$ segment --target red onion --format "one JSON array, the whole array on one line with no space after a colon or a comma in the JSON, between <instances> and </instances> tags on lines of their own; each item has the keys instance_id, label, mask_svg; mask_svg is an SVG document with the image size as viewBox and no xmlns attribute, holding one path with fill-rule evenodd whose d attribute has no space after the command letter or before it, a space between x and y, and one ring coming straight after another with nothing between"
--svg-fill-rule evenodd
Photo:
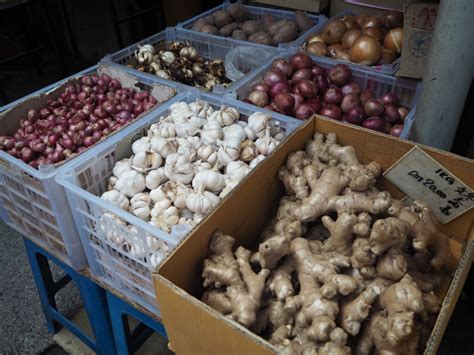
<instances>
[{"instance_id":1,"label":"red onion","mask_svg":"<svg viewBox=\"0 0 474 355\"><path fill-rule=\"evenodd\" d=\"M7 152L14 157L19 158L20 156L20 152L18 148L14 147Z\"/></svg>"},{"instance_id":2,"label":"red onion","mask_svg":"<svg viewBox=\"0 0 474 355\"><path fill-rule=\"evenodd\" d=\"M321 75L325 74L325 70L323 68L316 64L315 63L311 69L313 75Z\"/></svg>"},{"instance_id":3,"label":"red onion","mask_svg":"<svg viewBox=\"0 0 474 355\"><path fill-rule=\"evenodd\" d=\"M313 80L317 86L319 90L319 92L323 92L329 88L329 84L325 76L323 75L316 75Z\"/></svg>"},{"instance_id":4,"label":"red onion","mask_svg":"<svg viewBox=\"0 0 474 355\"><path fill-rule=\"evenodd\" d=\"M322 108L320 112L321 115L324 116L337 120L341 120L342 116L342 112L339 107L335 105L330 104L325 107Z\"/></svg>"},{"instance_id":5,"label":"red onion","mask_svg":"<svg viewBox=\"0 0 474 355\"><path fill-rule=\"evenodd\" d=\"M292 66L290 64L287 60L280 58L276 59L272 62L272 71L278 71L284 74L286 78L290 78L293 72Z\"/></svg>"},{"instance_id":6,"label":"red onion","mask_svg":"<svg viewBox=\"0 0 474 355\"><path fill-rule=\"evenodd\" d=\"M139 115L144 111L143 106L141 104L137 104L137 106L136 104L133 110L134 114Z\"/></svg>"},{"instance_id":7,"label":"red onion","mask_svg":"<svg viewBox=\"0 0 474 355\"><path fill-rule=\"evenodd\" d=\"M267 71L269 72L265 73L263 80L265 84L271 87L272 86L276 83L279 82L286 81L286 79L285 75L278 71Z\"/></svg>"},{"instance_id":8,"label":"red onion","mask_svg":"<svg viewBox=\"0 0 474 355\"><path fill-rule=\"evenodd\" d=\"M329 88L324 92L323 97L324 101L330 104L338 104L342 102L343 96L341 89L337 88Z\"/></svg>"},{"instance_id":9,"label":"red onion","mask_svg":"<svg viewBox=\"0 0 474 355\"><path fill-rule=\"evenodd\" d=\"M385 94L381 99L384 104L388 104L397 105L399 101L398 96L392 92L388 92L390 93Z\"/></svg>"},{"instance_id":10,"label":"red onion","mask_svg":"<svg viewBox=\"0 0 474 355\"><path fill-rule=\"evenodd\" d=\"M292 110L290 110L294 113L299 106L305 102L304 98L301 94L297 93L292 93L290 94L294 99L294 106Z\"/></svg>"},{"instance_id":11,"label":"red onion","mask_svg":"<svg viewBox=\"0 0 474 355\"><path fill-rule=\"evenodd\" d=\"M314 76L313 75L310 69L300 69L295 72L292 77L292 82L295 83L300 81L301 80L306 79L310 79Z\"/></svg>"},{"instance_id":12,"label":"red onion","mask_svg":"<svg viewBox=\"0 0 474 355\"><path fill-rule=\"evenodd\" d=\"M363 121L362 124L363 127L377 131L382 132L384 131L385 124L386 122L381 117L373 116L375 117L370 117Z\"/></svg>"},{"instance_id":13,"label":"red onion","mask_svg":"<svg viewBox=\"0 0 474 355\"><path fill-rule=\"evenodd\" d=\"M396 137L400 137L401 134L403 130L404 126L399 124L398 125L394 125L390 130L389 134Z\"/></svg>"},{"instance_id":14,"label":"red onion","mask_svg":"<svg viewBox=\"0 0 474 355\"><path fill-rule=\"evenodd\" d=\"M313 115L316 113L312 106L308 104L301 104L295 111L295 117L299 119L304 120L308 119Z\"/></svg>"},{"instance_id":15,"label":"red onion","mask_svg":"<svg viewBox=\"0 0 474 355\"><path fill-rule=\"evenodd\" d=\"M52 146L56 145L58 138L59 137L55 134L50 134L48 137L48 141L47 143Z\"/></svg>"},{"instance_id":16,"label":"red onion","mask_svg":"<svg viewBox=\"0 0 474 355\"><path fill-rule=\"evenodd\" d=\"M65 155L64 155L63 151L55 151L52 153L51 160L53 163L57 163L65 159Z\"/></svg>"},{"instance_id":17,"label":"red onion","mask_svg":"<svg viewBox=\"0 0 474 355\"><path fill-rule=\"evenodd\" d=\"M343 64L338 64L328 70L328 78L330 81L338 86L343 86L347 84L351 79L352 74L350 69L347 65Z\"/></svg>"},{"instance_id":18,"label":"red onion","mask_svg":"<svg viewBox=\"0 0 474 355\"><path fill-rule=\"evenodd\" d=\"M15 139L10 137L5 137L2 143L3 143L3 147L7 150L11 150L15 145Z\"/></svg>"},{"instance_id":19,"label":"red onion","mask_svg":"<svg viewBox=\"0 0 474 355\"><path fill-rule=\"evenodd\" d=\"M313 65L313 61L309 55L300 52L292 56L290 60L290 63L293 69L296 70L307 68L310 69Z\"/></svg>"},{"instance_id":20,"label":"red onion","mask_svg":"<svg viewBox=\"0 0 474 355\"><path fill-rule=\"evenodd\" d=\"M310 80L306 79L302 79L298 84L298 89L301 94L302 95L307 98L310 98L316 96L318 92L317 86Z\"/></svg>"},{"instance_id":21,"label":"red onion","mask_svg":"<svg viewBox=\"0 0 474 355\"><path fill-rule=\"evenodd\" d=\"M24 140L16 140L15 143L14 148L18 149L19 150L20 150L28 145L26 141Z\"/></svg>"},{"instance_id":22,"label":"red onion","mask_svg":"<svg viewBox=\"0 0 474 355\"><path fill-rule=\"evenodd\" d=\"M126 121L130 121L132 118L131 113L127 111L120 111L120 112L116 114L115 118L118 119Z\"/></svg>"},{"instance_id":23,"label":"red onion","mask_svg":"<svg viewBox=\"0 0 474 355\"><path fill-rule=\"evenodd\" d=\"M369 89L368 89L361 91L360 97L359 97L362 104L363 105L365 105L366 101L375 97L375 95L373 91Z\"/></svg>"},{"instance_id":24,"label":"red onion","mask_svg":"<svg viewBox=\"0 0 474 355\"><path fill-rule=\"evenodd\" d=\"M97 138L91 137L90 136L85 138L84 137L84 141L83 143L85 147L89 147L95 144L97 140Z\"/></svg>"},{"instance_id":25,"label":"red onion","mask_svg":"<svg viewBox=\"0 0 474 355\"><path fill-rule=\"evenodd\" d=\"M276 106L276 107L285 112L290 112L291 110L294 106L295 100L291 94L287 93L278 93L274 98L274 102Z\"/></svg>"},{"instance_id":26,"label":"red onion","mask_svg":"<svg viewBox=\"0 0 474 355\"><path fill-rule=\"evenodd\" d=\"M272 98L276 95L280 93L285 93L289 91L289 86L287 82L276 82L270 89L270 95Z\"/></svg>"},{"instance_id":27,"label":"red onion","mask_svg":"<svg viewBox=\"0 0 474 355\"><path fill-rule=\"evenodd\" d=\"M360 106L356 106L349 110L347 114L347 119L346 117L347 122L354 124L359 125L363 122L365 116L363 108Z\"/></svg>"},{"instance_id":28,"label":"red onion","mask_svg":"<svg viewBox=\"0 0 474 355\"><path fill-rule=\"evenodd\" d=\"M385 121L384 127L383 130L384 133L389 134L392 127L393 126L389 123Z\"/></svg>"},{"instance_id":29,"label":"red onion","mask_svg":"<svg viewBox=\"0 0 474 355\"><path fill-rule=\"evenodd\" d=\"M392 104L386 104L384 108L384 118L388 123L393 124L397 123L400 119L400 116L398 110L396 106Z\"/></svg>"},{"instance_id":30,"label":"red onion","mask_svg":"<svg viewBox=\"0 0 474 355\"><path fill-rule=\"evenodd\" d=\"M28 147L23 147L20 152L21 158L25 163L28 163L34 159L34 152Z\"/></svg>"},{"instance_id":31,"label":"red onion","mask_svg":"<svg viewBox=\"0 0 474 355\"><path fill-rule=\"evenodd\" d=\"M256 90L252 90L254 91L251 91L248 97L248 100L255 105L261 107L267 106L269 102L269 98L267 93L263 91ZM138 106L138 104L135 108L134 112L136 113L136 109Z\"/></svg>"},{"instance_id":32,"label":"red onion","mask_svg":"<svg viewBox=\"0 0 474 355\"><path fill-rule=\"evenodd\" d=\"M314 98L310 98L306 103L312 107L316 113L319 113L322 107L321 101L316 97L312 97Z\"/></svg>"},{"instance_id":33,"label":"red onion","mask_svg":"<svg viewBox=\"0 0 474 355\"><path fill-rule=\"evenodd\" d=\"M40 117L39 112L35 109L29 109L27 113L27 119L30 121L34 121Z\"/></svg>"},{"instance_id":34,"label":"red onion","mask_svg":"<svg viewBox=\"0 0 474 355\"><path fill-rule=\"evenodd\" d=\"M118 112L118 111L115 104L108 100L109 101L105 101L102 106L105 111L109 114L114 114Z\"/></svg>"},{"instance_id":35,"label":"red onion","mask_svg":"<svg viewBox=\"0 0 474 355\"><path fill-rule=\"evenodd\" d=\"M360 86L355 82L351 82L343 86L341 89L344 95L353 94L359 96L361 92Z\"/></svg>"},{"instance_id":36,"label":"red onion","mask_svg":"<svg viewBox=\"0 0 474 355\"><path fill-rule=\"evenodd\" d=\"M403 123L405 120L407 116L409 111L408 110L407 108L403 107L398 107L399 117L400 115L400 121Z\"/></svg>"},{"instance_id":37,"label":"red onion","mask_svg":"<svg viewBox=\"0 0 474 355\"><path fill-rule=\"evenodd\" d=\"M33 152L40 153L44 152L46 145L39 139L34 139L29 142L29 147Z\"/></svg>"},{"instance_id":38,"label":"red onion","mask_svg":"<svg viewBox=\"0 0 474 355\"><path fill-rule=\"evenodd\" d=\"M39 115L43 118L45 118L51 114L51 111L47 108L42 108L41 110L40 108Z\"/></svg>"},{"instance_id":39,"label":"red onion","mask_svg":"<svg viewBox=\"0 0 474 355\"><path fill-rule=\"evenodd\" d=\"M382 102L380 100L376 99L370 99L365 102L364 107L365 114L369 117L372 116L382 116L384 112L384 106Z\"/></svg>"},{"instance_id":40,"label":"red onion","mask_svg":"<svg viewBox=\"0 0 474 355\"><path fill-rule=\"evenodd\" d=\"M341 109L344 113L347 113L353 108L360 105L360 101L357 95L352 93L344 96L340 105Z\"/></svg>"},{"instance_id":41,"label":"red onion","mask_svg":"<svg viewBox=\"0 0 474 355\"><path fill-rule=\"evenodd\" d=\"M264 83L262 82L260 83L255 86L254 86L253 90L257 90L267 92L267 94L270 90L270 87Z\"/></svg>"},{"instance_id":42,"label":"red onion","mask_svg":"<svg viewBox=\"0 0 474 355\"><path fill-rule=\"evenodd\" d=\"M102 136L103 135L102 130L98 130L94 131L94 132L92 136L93 138L100 139Z\"/></svg>"}]
</instances>

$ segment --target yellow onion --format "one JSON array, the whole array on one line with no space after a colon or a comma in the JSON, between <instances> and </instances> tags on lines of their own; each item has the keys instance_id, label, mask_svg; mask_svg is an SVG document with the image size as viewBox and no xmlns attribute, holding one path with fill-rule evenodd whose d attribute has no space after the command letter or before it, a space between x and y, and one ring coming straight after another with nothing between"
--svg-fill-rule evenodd
<instances>
[{"instance_id":1,"label":"yellow onion","mask_svg":"<svg viewBox=\"0 0 474 355\"><path fill-rule=\"evenodd\" d=\"M312 42L307 45L306 48L305 48L308 53L313 54L317 56L326 56L328 52L326 45L325 46L324 42Z\"/></svg>"},{"instance_id":2,"label":"yellow onion","mask_svg":"<svg viewBox=\"0 0 474 355\"><path fill-rule=\"evenodd\" d=\"M384 39L384 45L386 48L391 50L397 54L400 54L401 52L403 40L403 28L401 27L397 27L399 28L395 28L388 32Z\"/></svg>"},{"instance_id":3,"label":"yellow onion","mask_svg":"<svg viewBox=\"0 0 474 355\"><path fill-rule=\"evenodd\" d=\"M398 27L402 27L404 19L403 18L403 13L399 11L393 10L392 10L382 17L382 21L383 25L389 29L392 29Z\"/></svg>"},{"instance_id":4,"label":"yellow onion","mask_svg":"<svg viewBox=\"0 0 474 355\"><path fill-rule=\"evenodd\" d=\"M361 34L371 36L375 38L376 38L381 44L384 39L385 35L383 31L378 27L367 27L362 29Z\"/></svg>"},{"instance_id":5,"label":"yellow onion","mask_svg":"<svg viewBox=\"0 0 474 355\"><path fill-rule=\"evenodd\" d=\"M396 54L391 50L384 47L382 47L382 54L377 64L381 65L382 64L391 64L396 58Z\"/></svg>"},{"instance_id":6,"label":"yellow onion","mask_svg":"<svg viewBox=\"0 0 474 355\"><path fill-rule=\"evenodd\" d=\"M342 20L336 19L338 20L332 20L327 23L323 31L323 38L327 44L331 45L332 44L338 43L341 41L344 34L347 30L347 26L345 24Z\"/></svg>"},{"instance_id":7,"label":"yellow onion","mask_svg":"<svg viewBox=\"0 0 474 355\"><path fill-rule=\"evenodd\" d=\"M359 24L355 19L353 16L347 16L343 18L342 19L346 25L346 27L349 29L347 30L355 29L359 29L361 28Z\"/></svg>"},{"instance_id":8,"label":"yellow onion","mask_svg":"<svg viewBox=\"0 0 474 355\"><path fill-rule=\"evenodd\" d=\"M324 43L325 45L325 42L322 37L322 36L318 34L314 34L310 36L307 39L306 43L308 44L318 42Z\"/></svg>"},{"instance_id":9,"label":"yellow onion","mask_svg":"<svg viewBox=\"0 0 474 355\"><path fill-rule=\"evenodd\" d=\"M370 27L376 27L381 28L382 26L382 22L380 18L378 17L367 17L363 22L361 27L363 28Z\"/></svg>"},{"instance_id":10,"label":"yellow onion","mask_svg":"<svg viewBox=\"0 0 474 355\"><path fill-rule=\"evenodd\" d=\"M350 56L349 51L345 50L341 50L337 49L335 51L335 58L338 59L347 61L351 61L351 57Z\"/></svg>"},{"instance_id":11,"label":"yellow onion","mask_svg":"<svg viewBox=\"0 0 474 355\"><path fill-rule=\"evenodd\" d=\"M360 35L360 31L356 29L351 29L347 31L346 32L343 37L341 42L344 49L350 49L350 48L355 41Z\"/></svg>"},{"instance_id":12,"label":"yellow onion","mask_svg":"<svg viewBox=\"0 0 474 355\"><path fill-rule=\"evenodd\" d=\"M374 38L370 36L366 35L362 35L355 41L350 50L350 55L353 62L365 65L373 65L379 61L381 54L381 46L379 42Z\"/></svg>"},{"instance_id":13,"label":"yellow onion","mask_svg":"<svg viewBox=\"0 0 474 355\"><path fill-rule=\"evenodd\" d=\"M343 49L342 45L340 43L336 43L331 45L327 48L328 52L328 56L332 58L336 58L337 52L338 51L342 51Z\"/></svg>"},{"instance_id":14,"label":"yellow onion","mask_svg":"<svg viewBox=\"0 0 474 355\"><path fill-rule=\"evenodd\" d=\"M363 22L367 19L368 16L364 14L359 14L354 17L355 20L359 25L361 29L362 27Z\"/></svg>"}]
</instances>

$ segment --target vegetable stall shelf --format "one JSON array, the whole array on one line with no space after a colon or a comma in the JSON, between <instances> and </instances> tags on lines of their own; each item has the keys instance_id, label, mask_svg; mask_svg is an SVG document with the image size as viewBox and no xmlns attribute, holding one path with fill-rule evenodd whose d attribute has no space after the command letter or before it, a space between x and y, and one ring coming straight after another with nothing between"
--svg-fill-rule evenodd
<instances>
[{"instance_id":1,"label":"vegetable stall shelf","mask_svg":"<svg viewBox=\"0 0 474 355\"><path fill-rule=\"evenodd\" d=\"M252 320L252 310L239 319L239 311L225 316L200 300L203 293L203 262L209 255L209 241L215 230L236 238L232 250L242 246L253 249L267 222L274 216L285 189L278 177L279 168L284 165L289 153L304 149L306 140L312 138L315 133L327 134L332 132L336 133L338 145L352 145L360 162L366 164L376 160L385 171L416 145L413 143L354 126L345 125L325 118L318 117L309 121L295 132L256 170L198 228L185 239L172 255L153 275L157 297L165 327L172 347L176 353L211 354L258 354L278 354L281 350L235 321L231 320L232 315L240 321ZM442 300L436 322L426 345L425 354L435 354L471 266L474 254L474 231L472 223L474 213L473 208L450 222L437 227L447 236L451 256L447 269L456 272L444 274L437 296ZM472 188L474 185L474 161L427 147L418 146ZM381 177L377 184L379 191L388 191L394 198L401 199L406 195L387 179ZM221 306L228 299L224 290L216 288L215 297L209 296L208 302ZM263 268L258 275L250 271L254 285L258 284L257 279L265 279ZM220 268L222 259L207 263L215 270L225 271ZM220 249L225 253L228 244L214 245L216 251ZM244 250L239 257L239 265L246 265ZM222 306L222 311L230 313L233 305ZM315 301L319 305L310 312L319 312L323 305ZM236 287L240 295L247 295L244 291ZM256 295L252 293L252 301L246 304L249 308ZM311 213L315 210L308 207L304 212ZM187 341L182 341L184 334ZM220 284L209 282L214 286ZM218 300L219 294L224 297Z\"/></svg>"},{"instance_id":2,"label":"vegetable stall shelf","mask_svg":"<svg viewBox=\"0 0 474 355\"><path fill-rule=\"evenodd\" d=\"M161 78L153 74L142 72L132 67L127 66L135 57L136 53L142 45L152 45L160 48L160 43L172 41L179 41L188 43L198 51L199 55L207 59L220 59L224 60L229 51L239 46L255 48L254 44L247 42L240 43L229 39L205 34L184 29L168 27L164 30L139 42L110 55L105 56L103 60L121 65L122 69L137 76L163 83L171 83L187 89L195 88L185 84ZM237 70L248 75L257 70L261 62L257 65L253 65L248 62L243 61L236 63ZM227 87L220 85L215 85L211 93L218 94L223 94L228 91L235 85L244 80L242 79L232 83ZM276 48L268 47L261 51L264 58L269 58L276 53Z\"/></svg>"},{"instance_id":3,"label":"vegetable stall shelf","mask_svg":"<svg viewBox=\"0 0 474 355\"><path fill-rule=\"evenodd\" d=\"M359 85L362 90L369 89L378 97L391 92L398 96L400 104L409 110L404 122L404 128L399 138L407 139L414 119L415 119L416 105L418 101L421 90L421 83L415 80L399 78L389 75L367 70L367 68L352 67L350 67L352 74L352 79ZM280 58L289 59L297 51L288 51L280 54L276 57L268 60L256 71L246 77L246 79L235 85L226 95L240 100L244 100L256 85L261 82L266 72L270 70L272 63L275 58ZM333 68L336 64L332 59L314 56L311 56L315 64L325 69Z\"/></svg>"},{"instance_id":4,"label":"vegetable stall shelf","mask_svg":"<svg viewBox=\"0 0 474 355\"><path fill-rule=\"evenodd\" d=\"M265 15L270 15L273 20L280 20L285 19L290 20L294 20L294 12L292 11L281 10L264 7L245 5L249 12L249 20L262 20ZM278 47L279 50L283 50L296 45L296 41L301 38L305 38L316 30L327 21L327 17L323 15L318 15L308 14L308 17L314 21L315 25L306 31L300 34L296 40L286 43L280 43ZM183 22L177 24L176 28L191 29L197 21L219 10L225 10L229 7L230 3L229 1L224 1L224 3L214 8ZM246 45L250 44L262 48L275 48L275 47L267 45L253 43L248 41L234 39L228 38L239 45ZM218 35L213 35L209 34L209 37L215 40L225 38ZM200 33L198 32L192 31L195 33Z\"/></svg>"},{"instance_id":5,"label":"vegetable stall shelf","mask_svg":"<svg viewBox=\"0 0 474 355\"><path fill-rule=\"evenodd\" d=\"M62 171L66 170L76 159L88 160L93 158L100 147L108 140L116 141L124 134L138 125L142 118L148 117L149 113L145 112L139 115L137 119L97 143L70 160L53 165L42 165L37 170L21 160L10 155L4 151L0 151L0 216L4 222L22 234L30 238L42 247L48 250L54 250L75 269L81 269L87 266L87 261L62 187L56 183L55 176ZM125 73L116 66L112 66L107 63L100 63L94 66L18 100L2 108L0 115L1 128L0 133L5 134L12 134L19 126L19 120L25 117L29 109L42 107L48 99L57 99L65 90L67 85L74 82L82 76L97 73L105 73L121 82L124 87L136 88L138 92L146 88L153 90L153 94L160 104L174 95L177 89L176 85L164 85L156 83L145 78L141 78Z\"/></svg>"},{"instance_id":6,"label":"vegetable stall shelf","mask_svg":"<svg viewBox=\"0 0 474 355\"><path fill-rule=\"evenodd\" d=\"M156 110L132 130L130 130L118 140L102 145L96 150L94 159L78 159L56 178L57 182L64 187L85 252L93 275L144 307L156 311L158 307L153 288L150 272L161 264L189 231L184 225L176 225L168 233L123 210L100 197L107 189L108 182L116 162L131 155L131 144L145 135L150 125L157 122L168 113L171 105L180 101L191 103L198 99L205 101L215 108L224 106L236 108L241 115L248 116L255 112L254 106L234 100L200 92L196 89L185 93L179 94L162 107ZM272 113L272 121L278 121L286 136L299 126L302 122L276 113ZM137 248L146 252L137 254Z\"/></svg>"}]
</instances>

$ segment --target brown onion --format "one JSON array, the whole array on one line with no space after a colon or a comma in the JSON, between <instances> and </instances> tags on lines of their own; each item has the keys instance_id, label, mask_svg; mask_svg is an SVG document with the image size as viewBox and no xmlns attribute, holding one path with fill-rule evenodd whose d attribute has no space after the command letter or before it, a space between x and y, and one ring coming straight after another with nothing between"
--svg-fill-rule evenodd
<instances>
[{"instance_id":1,"label":"brown onion","mask_svg":"<svg viewBox=\"0 0 474 355\"><path fill-rule=\"evenodd\" d=\"M373 16L371 17L367 17L363 22L361 26L362 28L363 29L367 27L374 27L381 28L383 24L382 23L381 19L378 17Z\"/></svg>"},{"instance_id":2,"label":"brown onion","mask_svg":"<svg viewBox=\"0 0 474 355\"><path fill-rule=\"evenodd\" d=\"M354 15L354 20L358 23L361 28L362 28L362 26L363 22L367 19L368 15L364 14L360 14L355 16Z\"/></svg>"},{"instance_id":3,"label":"brown onion","mask_svg":"<svg viewBox=\"0 0 474 355\"><path fill-rule=\"evenodd\" d=\"M361 35L367 35L371 36L375 38L381 43L383 42L385 35L385 34L380 28L376 27L367 27L363 29L362 28Z\"/></svg>"},{"instance_id":4,"label":"brown onion","mask_svg":"<svg viewBox=\"0 0 474 355\"><path fill-rule=\"evenodd\" d=\"M403 21L404 21L402 12L394 10L392 10L381 18L383 25L389 29L390 29L403 26Z\"/></svg>"},{"instance_id":5,"label":"brown onion","mask_svg":"<svg viewBox=\"0 0 474 355\"><path fill-rule=\"evenodd\" d=\"M335 58L340 60L347 61L351 61L351 60L350 56L349 51L345 50L336 50L335 53Z\"/></svg>"},{"instance_id":6,"label":"brown onion","mask_svg":"<svg viewBox=\"0 0 474 355\"><path fill-rule=\"evenodd\" d=\"M342 51L343 49L342 45L339 43L335 43L337 44L333 44L328 47L328 56L332 58L336 58L337 54L338 51Z\"/></svg>"},{"instance_id":7,"label":"brown onion","mask_svg":"<svg viewBox=\"0 0 474 355\"><path fill-rule=\"evenodd\" d=\"M360 35L361 32L357 29L351 29L347 31L346 32L342 38L341 43L343 48L346 49L350 49L350 48L355 41Z\"/></svg>"},{"instance_id":8,"label":"brown onion","mask_svg":"<svg viewBox=\"0 0 474 355\"><path fill-rule=\"evenodd\" d=\"M313 34L307 38L306 42L309 46L310 43L316 43L320 42L321 43L326 44L323 38L318 34Z\"/></svg>"},{"instance_id":9,"label":"brown onion","mask_svg":"<svg viewBox=\"0 0 474 355\"><path fill-rule=\"evenodd\" d=\"M326 56L328 52L327 47L324 42L312 42L314 43L309 43L305 48L306 51L311 54L318 56Z\"/></svg>"},{"instance_id":10,"label":"brown onion","mask_svg":"<svg viewBox=\"0 0 474 355\"><path fill-rule=\"evenodd\" d=\"M262 107L266 106L269 102L269 98L267 93L263 91L257 90L252 90L248 96L248 100L253 104L257 106Z\"/></svg>"},{"instance_id":11,"label":"brown onion","mask_svg":"<svg viewBox=\"0 0 474 355\"><path fill-rule=\"evenodd\" d=\"M379 42L374 38L370 36L366 35L362 35L355 41L350 50L350 55L353 62L365 65L372 65L376 63L379 59L381 55L381 46Z\"/></svg>"},{"instance_id":12,"label":"brown onion","mask_svg":"<svg viewBox=\"0 0 474 355\"><path fill-rule=\"evenodd\" d=\"M392 51L384 47L383 46L381 50L382 52L381 56L379 60L376 64L380 65L385 64L390 64L394 62L396 58L396 54Z\"/></svg>"},{"instance_id":13,"label":"brown onion","mask_svg":"<svg viewBox=\"0 0 474 355\"><path fill-rule=\"evenodd\" d=\"M384 46L385 47L390 50L397 54L400 54L402 49L403 39L403 27L393 28L390 32L389 31L386 35L383 42Z\"/></svg>"},{"instance_id":14,"label":"brown onion","mask_svg":"<svg viewBox=\"0 0 474 355\"><path fill-rule=\"evenodd\" d=\"M335 20L330 20L326 25L324 28L322 33L326 43L330 45L333 44L341 42L343 36L347 30L348 29L346 25L342 20L337 19Z\"/></svg>"},{"instance_id":15,"label":"brown onion","mask_svg":"<svg viewBox=\"0 0 474 355\"><path fill-rule=\"evenodd\" d=\"M355 18L351 16L349 16L342 18L342 19L346 25L346 27L349 29L347 30L357 29L357 30L361 28L359 24L355 19Z\"/></svg>"}]
</instances>

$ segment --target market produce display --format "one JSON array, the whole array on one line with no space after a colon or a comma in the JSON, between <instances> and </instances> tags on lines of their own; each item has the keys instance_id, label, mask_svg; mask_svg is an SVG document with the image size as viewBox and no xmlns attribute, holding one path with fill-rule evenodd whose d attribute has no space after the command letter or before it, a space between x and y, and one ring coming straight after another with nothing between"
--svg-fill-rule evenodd
<instances>
[{"instance_id":1,"label":"market produce display","mask_svg":"<svg viewBox=\"0 0 474 355\"><path fill-rule=\"evenodd\" d=\"M247 7L241 4L236 3L228 5L227 9L218 10L205 17L198 19L190 29L201 32L228 37L240 40L245 40L260 44L277 46L278 44L290 42L296 39L298 35L308 30L315 25L314 21L303 12L299 11L294 11L294 20L283 19L275 20L271 14L264 14L262 20L253 20L249 19L250 13Z\"/></svg>"},{"instance_id":2,"label":"market produce display","mask_svg":"<svg viewBox=\"0 0 474 355\"><path fill-rule=\"evenodd\" d=\"M357 159L354 148L337 144L335 134L316 134L306 144L305 150L291 153L279 171L279 177L285 187L286 195L281 198L275 217L261 233L261 243L252 251L240 246L234 251L234 238L218 231L211 237L208 256L203 265L202 274L204 290L202 297L203 302L264 338L286 354L370 354L374 352L384 354L415 354L423 351L440 307L440 299L434 294L439 290L444 271L451 257L448 238L439 230L427 204L419 200L405 206L402 201L393 199L388 192L377 190L375 184L383 169L375 160L364 165Z\"/></svg>"},{"instance_id":3,"label":"market produce display","mask_svg":"<svg viewBox=\"0 0 474 355\"><path fill-rule=\"evenodd\" d=\"M321 32L309 36L302 48L309 53L319 56L325 56L369 66L385 64L391 64L401 53L403 38L403 13L396 11L390 11L386 15L379 17L364 15L353 15L345 16L340 19L334 19L329 21Z\"/></svg>"},{"instance_id":4,"label":"market produce display","mask_svg":"<svg viewBox=\"0 0 474 355\"><path fill-rule=\"evenodd\" d=\"M147 135L135 141L132 146L133 156L117 161L113 169L113 174L109 179L108 191L104 192L101 198L136 216L170 234L176 225L185 225L189 229L199 222L260 162L278 146L285 136L277 121L272 121L270 115L256 112L245 118L233 107L223 107L215 109L205 101L198 100L192 103L180 102L171 105L169 114L148 128ZM154 237L147 237L146 247L140 240L126 239L126 233L104 227L108 239L124 250L139 258L150 258L152 265L156 266L164 259L167 250L163 251L163 245ZM106 218L110 218L126 228L135 229L108 212Z\"/></svg>"},{"instance_id":5,"label":"market produce display","mask_svg":"<svg viewBox=\"0 0 474 355\"><path fill-rule=\"evenodd\" d=\"M363 90L352 78L351 70L347 65L339 64L327 70L314 63L310 56L304 53L297 53L288 60L279 57L273 61L271 69L263 75L262 82L255 85L244 101L304 120L309 118L314 114L319 114L337 120L357 125L396 136L400 135L403 129L403 123L408 113L408 109L399 104L399 97L390 91L381 97L376 97L373 91L369 89Z\"/></svg>"},{"instance_id":6,"label":"market produce display","mask_svg":"<svg viewBox=\"0 0 474 355\"><path fill-rule=\"evenodd\" d=\"M210 92L214 86L219 85L227 86L232 81L226 77L224 63L221 59L207 59L201 56L195 48L184 42L174 41L165 43L166 49L157 49L164 44L162 43L155 46L148 44L140 46L133 59L126 65L140 71L154 74L164 79L171 80L200 88Z\"/></svg>"},{"instance_id":7,"label":"market produce display","mask_svg":"<svg viewBox=\"0 0 474 355\"><path fill-rule=\"evenodd\" d=\"M0 136L0 149L5 151L35 168L47 164L57 164L78 154L132 121L142 113L148 111L158 103L155 97L146 91L139 92L134 89L122 87L121 83L105 74L99 75L94 74L89 76L83 76L76 82L67 85L63 93L56 99L49 99L45 107L29 110L26 116L19 121L20 126L12 136Z\"/></svg>"}]
</instances>

